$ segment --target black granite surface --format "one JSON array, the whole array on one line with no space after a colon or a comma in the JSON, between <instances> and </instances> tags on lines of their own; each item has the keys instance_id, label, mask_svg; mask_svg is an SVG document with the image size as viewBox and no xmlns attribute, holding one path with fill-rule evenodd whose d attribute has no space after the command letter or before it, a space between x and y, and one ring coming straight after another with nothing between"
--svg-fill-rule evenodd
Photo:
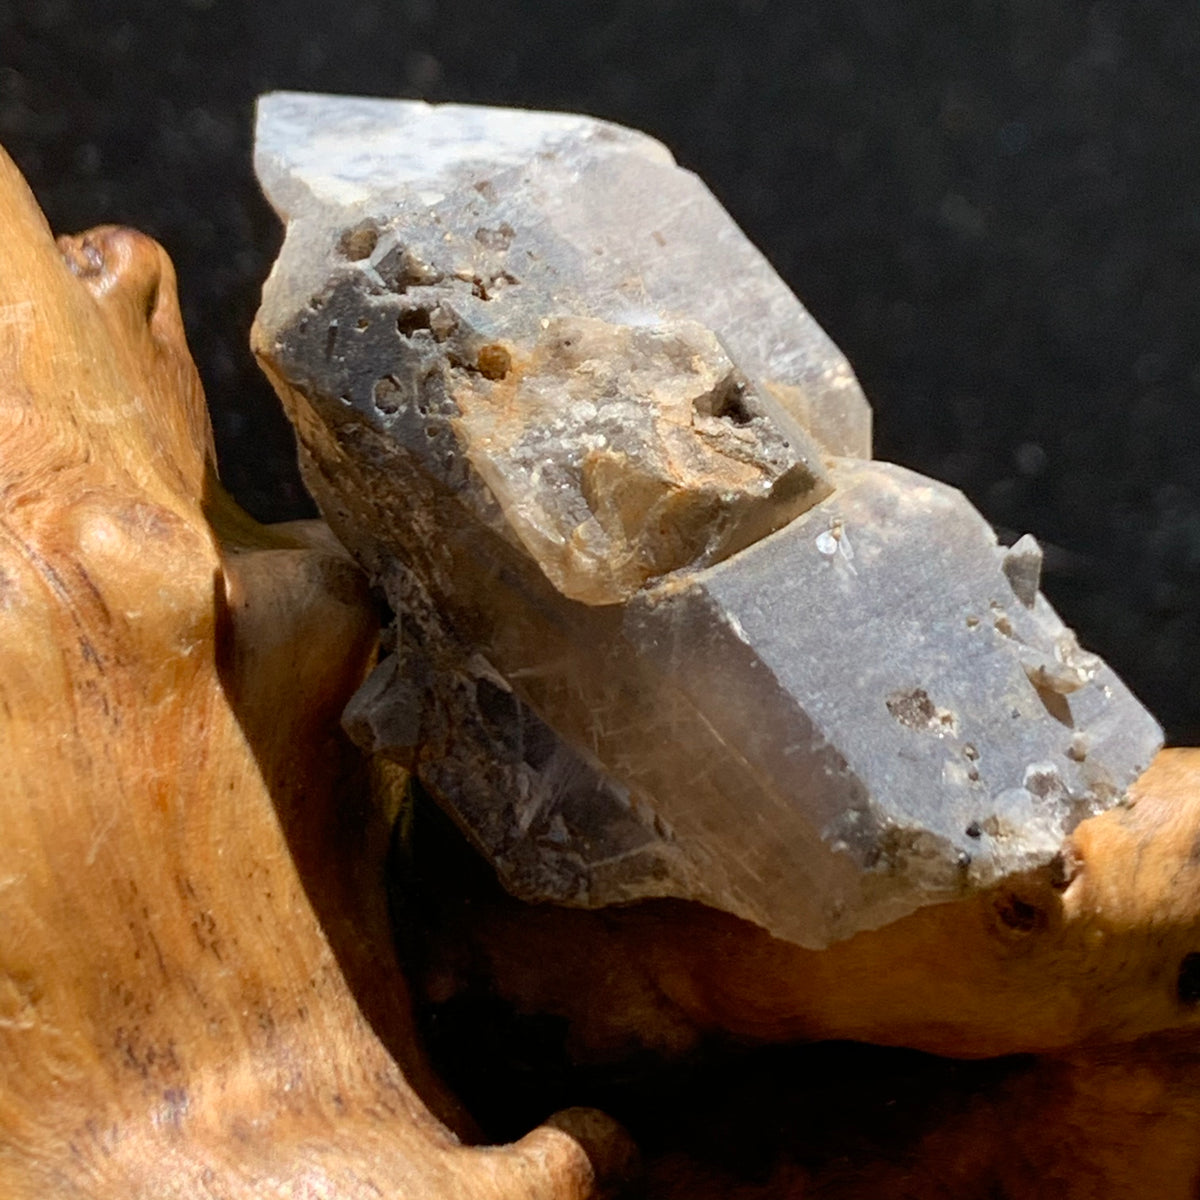
<instances>
[{"instance_id":1,"label":"black granite surface","mask_svg":"<svg viewBox=\"0 0 1200 1200\"><path fill-rule=\"evenodd\" d=\"M295 0L0 0L0 139L24 170L58 231L114 220L143 228L163 241L177 263L189 332L210 396L225 479L256 516L286 518L306 511L286 426L246 349L247 331L280 234L254 183L250 163L251 106L259 91L292 88L583 110L650 130L701 173L849 355L876 407L878 453L961 486L994 523L1013 533L1029 529L1049 544L1047 591L1086 642L1119 669L1179 742L1200 739L1200 438L1200 127L1194 93L1200 50L1200 8L1183 0L919 0L722 0Z\"/></svg>"}]
</instances>

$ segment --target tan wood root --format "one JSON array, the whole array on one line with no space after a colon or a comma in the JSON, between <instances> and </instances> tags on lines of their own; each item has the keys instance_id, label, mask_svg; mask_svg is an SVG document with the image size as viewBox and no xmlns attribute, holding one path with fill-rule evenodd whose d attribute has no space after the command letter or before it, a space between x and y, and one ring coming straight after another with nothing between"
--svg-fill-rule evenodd
<instances>
[{"instance_id":1,"label":"tan wood root","mask_svg":"<svg viewBox=\"0 0 1200 1200\"><path fill-rule=\"evenodd\" d=\"M600 1194L630 1171L632 1151L622 1132L598 1113L568 1111L509 1147L468 1148L471 1124L431 1071L414 1036L406 983L391 953L382 874L388 814L373 807L337 716L373 659L378 622L362 577L317 523L264 529L238 510L217 483L203 395L184 340L170 263L155 242L126 230L107 228L55 243L14 166L0 154L0 811L0 1197L391 1197L567 1200ZM730 917L678 903L591 914L531 909L498 898L460 912L446 948L486 957L492 984L521 1010L566 1016L580 1058L619 1058L636 1044L676 1052L714 1031L756 1041L848 1037L972 1058L1022 1051L1039 1055L897 1148L866 1144L854 1161L812 1166L811 1147L784 1148L773 1170L748 1183L681 1154L651 1158L648 1193L667 1199L802 1197L1190 1198L1200 1177L1200 985L1180 986L1200 945L1200 752L1165 752L1138 785L1130 805L1079 826L1059 867L1002 890L932 909L819 954L798 950ZM455 971L435 959L425 984L447 993Z\"/></svg>"},{"instance_id":2,"label":"tan wood root","mask_svg":"<svg viewBox=\"0 0 1200 1200\"><path fill-rule=\"evenodd\" d=\"M570 1113L507 1147L465 1148L450 1129L470 1126L427 1067L413 1036L404 981L390 955L381 885L384 828L365 803L337 723L342 706L370 663L379 624L361 575L315 524L263 529L237 510L216 481L207 409L184 339L171 264L156 242L115 227L56 242L14 165L0 152L0 1195L9 1200L52 1197L263 1197L580 1198L597 1194L628 1151L622 1134L598 1114Z\"/></svg>"}]
</instances>

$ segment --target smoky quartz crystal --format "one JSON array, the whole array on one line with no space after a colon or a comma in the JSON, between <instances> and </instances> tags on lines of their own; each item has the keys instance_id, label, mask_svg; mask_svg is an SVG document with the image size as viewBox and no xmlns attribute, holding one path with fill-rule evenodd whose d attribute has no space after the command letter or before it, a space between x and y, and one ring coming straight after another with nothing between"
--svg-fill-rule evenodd
<instances>
[{"instance_id":1,"label":"smoky quartz crystal","mask_svg":"<svg viewBox=\"0 0 1200 1200\"><path fill-rule=\"evenodd\" d=\"M1040 550L1028 537L1008 551L959 491L870 457L870 409L845 359L700 181L648 136L583 116L283 93L258 102L257 175L287 229L254 329L254 347L296 426L305 477L332 528L385 590L397 616L392 648L345 714L347 727L364 747L414 770L521 898L590 907L672 895L728 910L802 946L819 947L1051 862L1076 822L1117 802L1160 745L1160 729L1108 667L1082 650L1039 592Z\"/></svg>"}]
</instances>

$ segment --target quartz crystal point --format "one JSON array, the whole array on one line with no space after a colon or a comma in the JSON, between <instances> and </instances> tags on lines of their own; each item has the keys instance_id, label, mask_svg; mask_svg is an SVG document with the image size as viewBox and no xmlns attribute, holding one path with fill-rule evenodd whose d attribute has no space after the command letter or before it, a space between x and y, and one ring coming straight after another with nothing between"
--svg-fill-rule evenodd
<instances>
[{"instance_id":1,"label":"quartz crystal point","mask_svg":"<svg viewBox=\"0 0 1200 1200\"><path fill-rule=\"evenodd\" d=\"M579 116L277 93L260 100L256 152L259 179L288 229L255 326L255 349L295 422L306 479L334 530L382 584L396 612L395 645L347 711L345 724L364 747L410 765L520 897L594 907L660 895L694 899L752 920L779 937L813 948L1051 862L1075 822L1117 801L1160 744L1159 729L1108 667L1082 651L1037 589L1041 549L1028 537L1006 552L960 492L869 457L869 409L844 359L700 182L645 135Z\"/></svg>"}]
</instances>

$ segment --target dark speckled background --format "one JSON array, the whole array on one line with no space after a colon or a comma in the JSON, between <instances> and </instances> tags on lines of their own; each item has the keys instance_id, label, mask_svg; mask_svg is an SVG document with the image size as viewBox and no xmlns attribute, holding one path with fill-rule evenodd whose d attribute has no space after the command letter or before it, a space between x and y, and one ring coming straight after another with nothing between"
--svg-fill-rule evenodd
<instances>
[{"instance_id":1,"label":"dark speckled background","mask_svg":"<svg viewBox=\"0 0 1200 1200\"><path fill-rule=\"evenodd\" d=\"M288 517L306 511L287 429L246 350L247 331L280 233L254 185L250 164L251 104L257 92L280 87L585 110L649 130L706 179L848 354L876 408L878 453L959 485L1004 530L1031 530L1051 546L1046 590L1089 644L1118 667L1179 742L1200 739L1200 478L1200 125L1195 98L1200 48L1200 7L1185 0L920 0L727 0L447 0L241 0L0 0L0 134L60 232L114 220L144 228L166 244L179 269L188 330L209 391L226 482L257 516Z\"/></svg>"}]
</instances>

